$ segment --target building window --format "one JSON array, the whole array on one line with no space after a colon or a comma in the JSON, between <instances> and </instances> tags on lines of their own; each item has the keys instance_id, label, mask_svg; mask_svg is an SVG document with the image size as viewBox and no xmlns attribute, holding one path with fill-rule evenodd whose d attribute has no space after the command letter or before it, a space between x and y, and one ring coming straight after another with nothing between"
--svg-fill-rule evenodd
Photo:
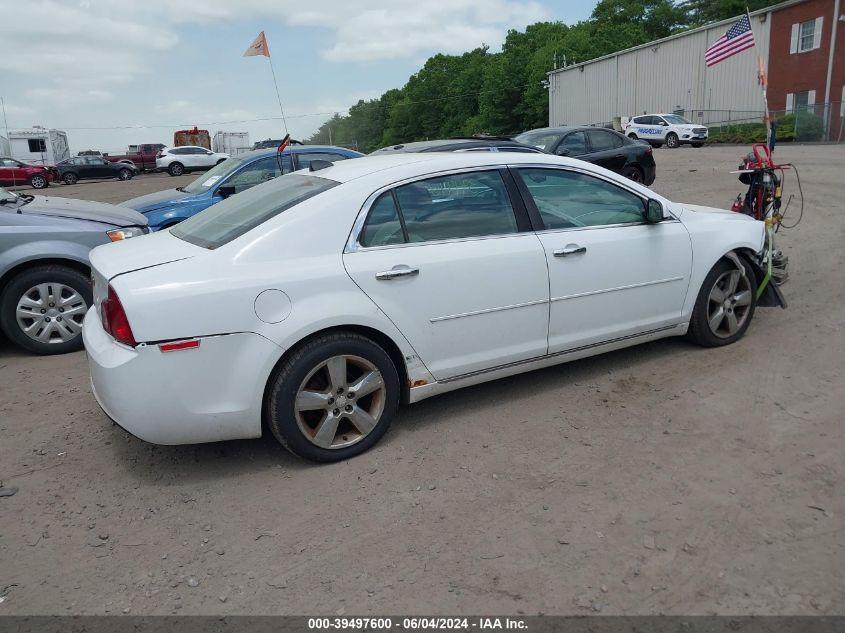
<instances>
[{"instance_id":1,"label":"building window","mask_svg":"<svg viewBox=\"0 0 845 633\"><path fill-rule=\"evenodd\" d=\"M794 112L803 111L808 109L809 101L809 91L795 93L794 104Z\"/></svg>"},{"instance_id":2,"label":"building window","mask_svg":"<svg viewBox=\"0 0 845 633\"><path fill-rule=\"evenodd\" d=\"M46 152L46 144L45 139L28 139L29 152L34 153L42 153Z\"/></svg>"},{"instance_id":3,"label":"building window","mask_svg":"<svg viewBox=\"0 0 845 633\"><path fill-rule=\"evenodd\" d=\"M801 52L814 49L815 29L816 20L805 21L799 24L799 34L798 51Z\"/></svg>"}]
</instances>

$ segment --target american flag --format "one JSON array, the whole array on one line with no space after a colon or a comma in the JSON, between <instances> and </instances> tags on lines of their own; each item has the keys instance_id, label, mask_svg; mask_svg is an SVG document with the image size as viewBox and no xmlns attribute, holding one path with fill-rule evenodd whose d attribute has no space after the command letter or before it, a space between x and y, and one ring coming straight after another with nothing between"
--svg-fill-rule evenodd
<instances>
[{"instance_id":1,"label":"american flag","mask_svg":"<svg viewBox=\"0 0 845 633\"><path fill-rule=\"evenodd\" d=\"M746 14L730 27L730 29L719 39L706 49L705 56L705 62L707 67L712 66L734 55L755 45L753 33L748 15Z\"/></svg>"}]
</instances>

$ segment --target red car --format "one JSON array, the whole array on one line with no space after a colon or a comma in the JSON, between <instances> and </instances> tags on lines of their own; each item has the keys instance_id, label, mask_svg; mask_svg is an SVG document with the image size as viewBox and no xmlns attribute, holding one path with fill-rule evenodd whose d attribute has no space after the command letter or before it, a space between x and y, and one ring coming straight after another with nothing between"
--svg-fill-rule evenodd
<instances>
[{"instance_id":1,"label":"red car","mask_svg":"<svg viewBox=\"0 0 845 633\"><path fill-rule=\"evenodd\" d=\"M29 185L35 189L40 189L48 187L50 182L53 182L56 178L56 172L51 168L38 165L27 164L12 158L6 157L0 157L0 185Z\"/></svg>"}]
</instances>

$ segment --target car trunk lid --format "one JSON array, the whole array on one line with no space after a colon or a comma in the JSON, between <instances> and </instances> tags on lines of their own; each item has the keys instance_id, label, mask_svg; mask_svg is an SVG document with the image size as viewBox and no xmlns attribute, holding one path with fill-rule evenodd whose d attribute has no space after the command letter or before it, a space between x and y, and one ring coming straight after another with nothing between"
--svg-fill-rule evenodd
<instances>
[{"instance_id":1,"label":"car trunk lid","mask_svg":"<svg viewBox=\"0 0 845 633\"><path fill-rule=\"evenodd\" d=\"M90 260L96 275L100 276L103 280L108 281L119 275L190 258L207 253L208 251L172 236L168 230L119 242L99 246L91 251Z\"/></svg>"}]
</instances>

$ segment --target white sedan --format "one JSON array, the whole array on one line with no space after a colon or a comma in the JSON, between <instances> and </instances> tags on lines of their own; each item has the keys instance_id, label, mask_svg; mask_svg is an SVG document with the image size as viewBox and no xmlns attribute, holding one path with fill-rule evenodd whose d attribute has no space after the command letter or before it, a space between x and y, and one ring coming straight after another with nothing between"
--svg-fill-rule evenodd
<instances>
[{"instance_id":1,"label":"white sedan","mask_svg":"<svg viewBox=\"0 0 845 633\"><path fill-rule=\"evenodd\" d=\"M229 154L214 152L200 146L181 146L161 149L156 156L156 170L168 172L172 176L179 176L187 172L198 170L206 170L223 162L230 157Z\"/></svg>"},{"instance_id":2,"label":"white sedan","mask_svg":"<svg viewBox=\"0 0 845 633\"><path fill-rule=\"evenodd\" d=\"M384 434L402 402L414 402L455 389L668 336L685 335L707 347L732 343L744 335L753 317L766 248L764 224L741 214L673 203L610 171L581 161L545 155L486 153L385 155L332 164L320 162L227 199L170 230L93 250L94 306L87 314L83 331L95 396L106 413L127 430L150 443L178 444L258 437L266 427L293 453L318 461L342 460L367 450ZM776 305L780 291L768 285L759 303Z\"/></svg>"}]
</instances>

